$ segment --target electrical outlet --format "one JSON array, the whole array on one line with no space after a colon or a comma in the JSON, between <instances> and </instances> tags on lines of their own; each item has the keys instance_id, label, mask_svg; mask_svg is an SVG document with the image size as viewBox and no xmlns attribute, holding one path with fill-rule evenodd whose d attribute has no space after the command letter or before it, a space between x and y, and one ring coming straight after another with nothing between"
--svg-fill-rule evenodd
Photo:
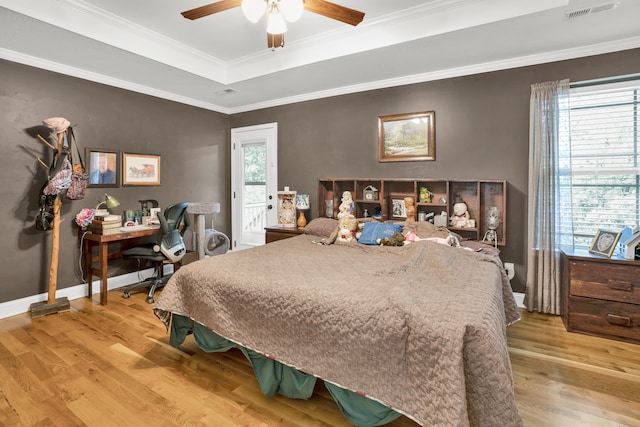
<instances>
[{"instance_id":1,"label":"electrical outlet","mask_svg":"<svg viewBox=\"0 0 640 427\"><path fill-rule=\"evenodd\" d=\"M512 280L515 275L515 267L513 263L507 263L509 262L505 263L504 262L504 266L508 276L509 280Z\"/></svg>"}]
</instances>

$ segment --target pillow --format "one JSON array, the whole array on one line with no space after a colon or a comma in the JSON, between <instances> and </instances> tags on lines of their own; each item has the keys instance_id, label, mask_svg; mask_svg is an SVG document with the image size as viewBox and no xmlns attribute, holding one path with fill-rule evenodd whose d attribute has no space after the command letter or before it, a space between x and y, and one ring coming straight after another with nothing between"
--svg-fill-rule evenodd
<instances>
[{"instance_id":1,"label":"pillow","mask_svg":"<svg viewBox=\"0 0 640 427\"><path fill-rule=\"evenodd\" d=\"M329 237L333 232L337 230L338 226L338 220L331 218L323 217L319 217L312 220L308 223L304 229L304 234L320 236L321 237Z\"/></svg>"},{"instance_id":2,"label":"pillow","mask_svg":"<svg viewBox=\"0 0 640 427\"><path fill-rule=\"evenodd\" d=\"M395 232L402 232L403 228L404 227L400 224L382 223L374 222L365 222L363 230L358 242L367 245L378 245L381 238L392 237Z\"/></svg>"},{"instance_id":3,"label":"pillow","mask_svg":"<svg viewBox=\"0 0 640 427\"><path fill-rule=\"evenodd\" d=\"M418 237L422 239L427 238L438 237L443 239L448 237L450 233L446 227L439 227L426 221L424 222L409 222L405 223L405 233L411 231L415 232Z\"/></svg>"}]
</instances>

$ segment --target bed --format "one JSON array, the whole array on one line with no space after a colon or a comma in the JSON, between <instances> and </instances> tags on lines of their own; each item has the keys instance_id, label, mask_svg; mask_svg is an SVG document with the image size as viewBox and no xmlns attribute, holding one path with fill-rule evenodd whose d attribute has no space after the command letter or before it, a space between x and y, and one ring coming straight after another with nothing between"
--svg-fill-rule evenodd
<instances>
[{"instance_id":1,"label":"bed","mask_svg":"<svg viewBox=\"0 0 640 427\"><path fill-rule=\"evenodd\" d=\"M520 318L505 272L494 248L476 243L455 247L425 238L404 246L393 247L358 244L325 244L327 236L305 234L256 248L213 257L190 264L177 271L165 287L153 310L171 331L171 344L178 347L189 333L193 333L198 345L206 351L222 351L238 345L250 359L265 394L281 393L293 397L309 397L316 378L324 380L345 415L356 425L380 425L403 413L421 425L522 426L514 398L512 375L506 337L506 327ZM413 224L419 235L434 235L435 230ZM263 380L260 373L276 372L275 379ZM354 403L350 398L362 399Z\"/></svg>"}]
</instances>

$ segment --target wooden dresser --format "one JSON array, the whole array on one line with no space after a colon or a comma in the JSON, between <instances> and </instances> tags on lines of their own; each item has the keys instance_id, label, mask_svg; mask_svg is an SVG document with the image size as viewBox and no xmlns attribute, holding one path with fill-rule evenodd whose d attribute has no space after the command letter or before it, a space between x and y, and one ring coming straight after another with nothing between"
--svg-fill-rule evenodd
<instances>
[{"instance_id":1,"label":"wooden dresser","mask_svg":"<svg viewBox=\"0 0 640 427\"><path fill-rule=\"evenodd\" d=\"M265 227L265 243L267 244L276 241L300 235L304 233L304 228L286 228L277 226Z\"/></svg>"},{"instance_id":2,"label":"wooden dresser","mask_svg":"<svg viewBox=\"0 0 640 427\"><path fill-rule=\"evenodd\" d=\"M640 261L626 260L616 256L610 259L592 254L585 250L579 250L562 252L562 317L567 331L584 333L602 337L632 342L640 343Z\"/></svg>"}]
</instances>

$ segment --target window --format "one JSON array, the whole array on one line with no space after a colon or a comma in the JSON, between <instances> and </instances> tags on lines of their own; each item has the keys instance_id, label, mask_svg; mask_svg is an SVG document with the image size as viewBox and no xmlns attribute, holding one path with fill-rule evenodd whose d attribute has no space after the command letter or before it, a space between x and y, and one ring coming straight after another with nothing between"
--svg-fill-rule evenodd
<instances>
[{"instance_id":1,"label":"window","mask_svg":"<svg viewBox=\"0 0 640 427\"><path fill-rule=\"evenodd\" d=\"M571 199L573 226L573 244L578 247L589 247L598 229L618 231L626 226L640 224L640 139L640 81L636 75L636 80L619 81L614 83L598 84L589 83L572 85L570 93L570 153Z\"/></svg>"}]
</instances>

